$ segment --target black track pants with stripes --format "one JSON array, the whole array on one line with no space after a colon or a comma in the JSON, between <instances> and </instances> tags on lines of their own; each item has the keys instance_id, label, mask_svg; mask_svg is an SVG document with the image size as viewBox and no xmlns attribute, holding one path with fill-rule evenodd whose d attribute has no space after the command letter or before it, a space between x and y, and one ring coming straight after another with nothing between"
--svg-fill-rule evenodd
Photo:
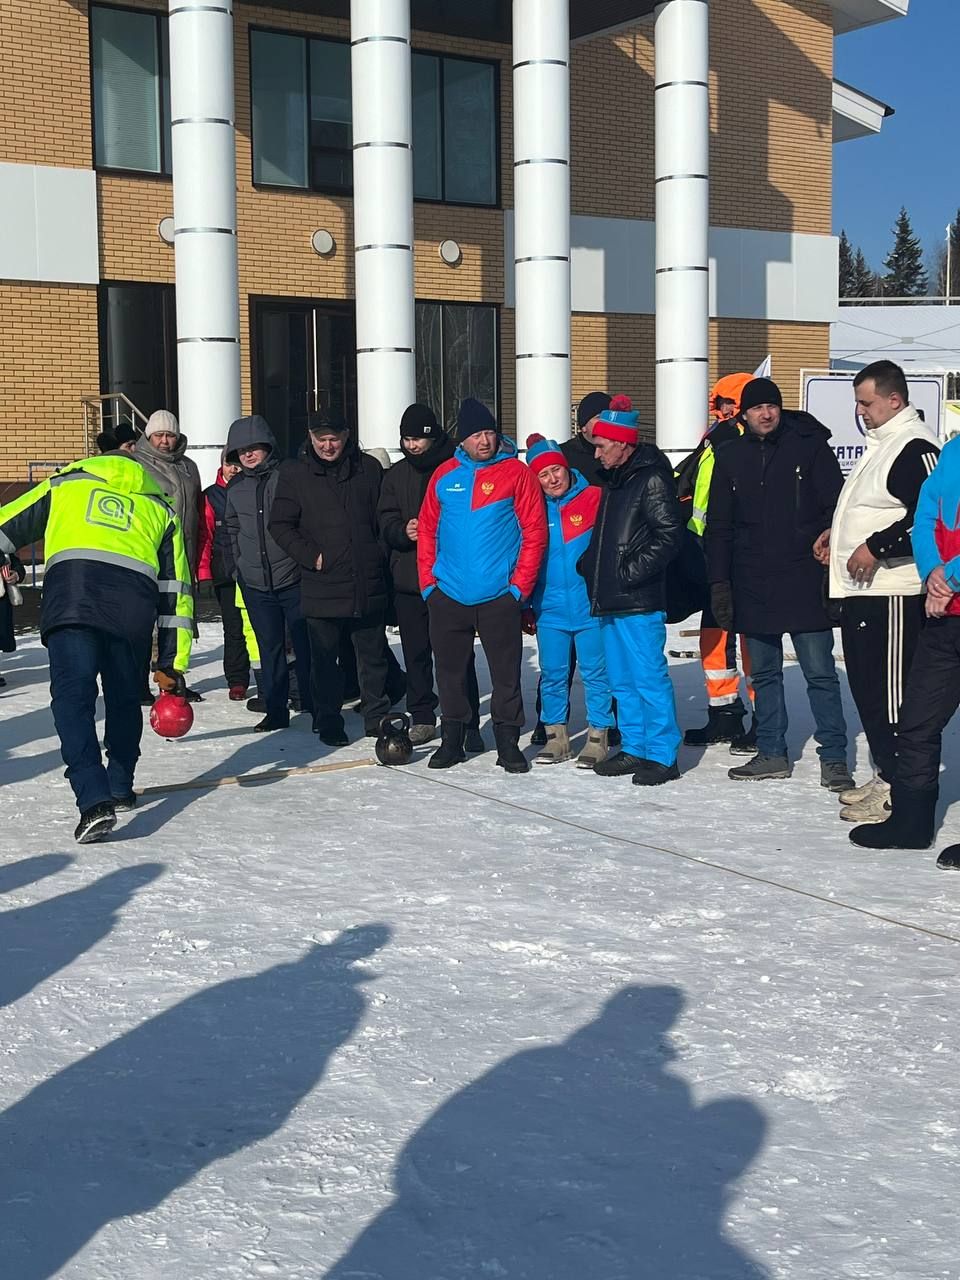
<instances>
[{"instance_id":1,"label":"black track pants with stripes","mask_svg":"<svg viewBox=\"0 0 960 1280\"><path fill-rule=\"evenodd\" d=\"M857 707L877 773L888 783L893 779L897 745L897 729L907 681L924 621L924 596L863 596L843 599L841 629L844 658L850 689Z\"/></svg>"}]
</instances>

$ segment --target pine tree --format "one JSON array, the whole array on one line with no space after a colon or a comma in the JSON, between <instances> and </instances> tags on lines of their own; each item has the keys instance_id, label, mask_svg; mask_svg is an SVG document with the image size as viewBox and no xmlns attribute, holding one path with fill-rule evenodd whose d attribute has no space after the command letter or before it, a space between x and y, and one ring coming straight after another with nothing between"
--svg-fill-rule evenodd
<instances>
[{"instance_id":1,"label":"pine tree","mask_svg":"<svg viewBox=\"0 0 960 1280\"><path fill-rule=\"evenodd\" d=\"M851 290L847 296L857 298L876 297L878 290L876 274L869 267L862 250L858 248L853 259Z\"/></svg>"},{"instance_id":2,"label":"pine tree","mask_svg":"<svg viewBox=\"0 0 960 1280\"><path fill-rule=\"evenodd\" d=\"M908 213L905 208L901 208L894 230L894 244L885 261L884 293L892 297L914 297L926 295L927 279L923 264L923 252L919 239L913 232Z\"/></svg>"},{"instance_id":3,"label":"pine tree","mask_svg":"<svg viewBox=\"0 0 960 1280\"><path fill-rule=\"evenodd\" d=\"M854 262L852 246L846 233L842 228L840 235L839 244L839 298L848 298L856 296L853 291L854 279Z\"/></svg>"}]
</instances>

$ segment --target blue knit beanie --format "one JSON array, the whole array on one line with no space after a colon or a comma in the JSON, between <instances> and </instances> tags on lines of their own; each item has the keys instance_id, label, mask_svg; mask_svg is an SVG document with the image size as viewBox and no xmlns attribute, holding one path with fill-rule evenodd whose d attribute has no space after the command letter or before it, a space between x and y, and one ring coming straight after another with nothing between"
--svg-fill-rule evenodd
<instances>
[{"instance_id":1,"label":"blue knit beanie","mask_svg":"<svg viewBox=\"0 0 960 1280\"><path fill-rule=\"evenodd\" d=\"M492 431L500 433L496 421L488 408L476 399L472 398L466 398L461 402L458 413L456 428L456 441L459 445L470 436L476 433L484 431Z\"/></svg>"}]
</instances>

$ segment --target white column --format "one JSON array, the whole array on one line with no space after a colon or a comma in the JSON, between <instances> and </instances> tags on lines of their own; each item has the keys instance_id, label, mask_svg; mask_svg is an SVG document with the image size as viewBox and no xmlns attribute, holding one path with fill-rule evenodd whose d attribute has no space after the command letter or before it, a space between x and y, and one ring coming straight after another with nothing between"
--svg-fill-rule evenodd
<instances>
[{"instance_id":1,"label":"white column","mask_svg":"<svg viewBox=\"0 0 960 1280\"><path fill-rule=\"evenodd\" d=\"M359 439L363 447L397 449L399 423L403 410L416 400L411 65L409 0L351 0L354 214L358 408Z\"/></svg>"},{"instance_id":2,"label":"white column","mask_svg":"<svg viewBox=\"0 0 960 1280\"><path fill-rule=\"evenodd\" d=\"M571 435L570 284L570 145L569 0L513 0L514 176L517 436L521 444L533 430L563 441Z\"/></svg>"},{"instance_id":3,"label":"white column","mask_svg":"<svg viewBox=\"0 0 960 1280\"><path fill-rule=\"evenodd\" d=\"M709 51L708 0L667 0L656 9L655 32L656 325L656 428L658 445L669 454L679 457L694 449L706 427L709 371Z\"/></svg>"},{"instance_id":4,"label":"white column","mask_svg":"<svg viewBox=\"0 0 960 1280\"><path fill-rule=\"evenodd\" d=\"M234 112L234 54L232 0L169 0L169 39L179 396L179 420L205 484L214 481L229 424L241 414Z\"/></svg>"}]
</instances>

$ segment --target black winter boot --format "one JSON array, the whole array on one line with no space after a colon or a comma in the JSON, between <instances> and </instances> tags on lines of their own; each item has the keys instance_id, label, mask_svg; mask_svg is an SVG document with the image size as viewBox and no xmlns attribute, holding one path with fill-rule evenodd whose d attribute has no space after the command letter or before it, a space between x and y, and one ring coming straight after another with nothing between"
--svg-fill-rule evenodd
<instances>
[{"instance_id":1,"label":"black winter boot","mask_svg":"<svg viewBox=\"0 0 960 1280\"><path fill-rule=\"evenodd\" d=\"M954 845L946 848L940 853L936 864L939 869L951 869L960 870L960 845Z\"/></svg>"},{"instance_id":2,"label":"black winter boot","mask_svg":"<svg viewBox=\"0 0 960 1280\"><path fill-rule=\"evenodd\" d=\"M103 802L90 807L81 813L79 822L74 833L75 839L78 843L85 844L97 842L103 839L112 831L116 824L115 808L113 802Z\"/></svg>"},{"instance_id":3,"label":"black winter boot","mask_svg":"<svg viewBox=\"0 0 960 1280\"><path fill-rule=\"evenodd\" d=\"M494 734L498 752L496 764L505 769L509 773L524 773L530 770L530 765L519 748L518 744L520 731L517 727L501 724L494 724Z\"/></svg>"},{"instance_id":4,"label":"black winter boot","mask_svg":"<svg viewBox=\"0 0 960 1280\"><path fill-rule=\"evenodd\" d=\"M731 743L729 750L731 755L741 755L752 756L757 753L757 724L755 716L749 729L737 736Z\"/></svg>"},{"instance_id":5,"label":"black winter boot","mask_svg":"<svg viewBox=\"0 0 960 1280\"><path fill-rule=\"evenodd\" d=\"M467 726L464 742L464 750L469 754L479 754L485 752L487 748L479 728Z\"/></svg>"},{"instance_id":6,"label":"black winter boot","mask_svg":"<svg viewBox=\"0 0 960 1280\"><path fill-rule=\"evenodd\" d=\"M441 745L431 756L427 763L427 767L435 769L443 769L452 767L465 761L466 757L464 750L465 725L461 722L449 720L441 720Z\"/></svg>"},{"instance_id":7,"label":"black winter boot","mask_svg":"<svg viewBox=\"0 0 960 1280\"><path fill-rule=\"evenodd\" d=\"M850 840L860 847L876 849L894 848L909 849L927 849L933 843L938 789L919 791L894 783L891 789L891 817L882 823L856 826L850 833Z\"/></svg>"},{"instance_id":8,"label":"black winter boot","mask_svg":"<svg viewBox=\"0 0 960 1280\"><path fill-rule=\"evenodd\" d=\"M684 732L683 740L686 745L703 746L719 743L732 742L743 734L745 712L742 704L733 703L727 706L707 707L708 723L702 727L689 729Z\"/></svg>"},{"instance_id":9,"label":"black winter boot","mask_svg":"<svg viewBox=\"0 0 960 1280\"><path fill-rule=\"evenodd\" d=\"M547 738L546 729L541 719L538 718L536 725L530 737L530 746L545 746Z\"/></svg>"}]
</instances>

